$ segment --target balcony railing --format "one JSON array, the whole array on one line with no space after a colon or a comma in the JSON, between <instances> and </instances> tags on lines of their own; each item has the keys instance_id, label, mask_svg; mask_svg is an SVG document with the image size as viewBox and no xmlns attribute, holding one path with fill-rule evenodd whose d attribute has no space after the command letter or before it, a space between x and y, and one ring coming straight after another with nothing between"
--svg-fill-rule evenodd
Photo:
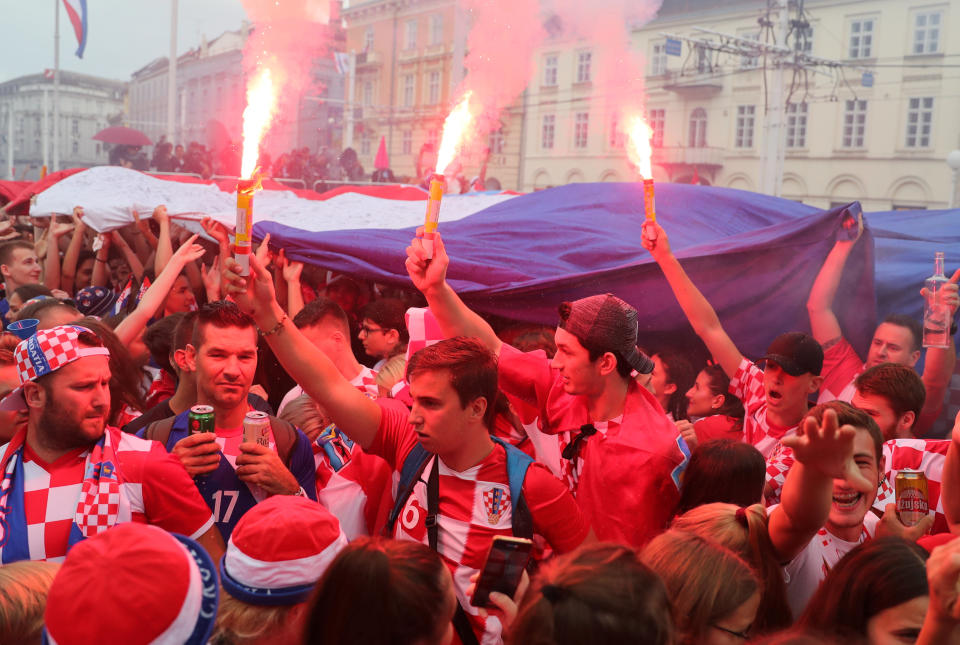
<instances>
[{"instance_id":1,"label":"balcony railing","mask_svg":"<svg viewBox=\"0 0 960 645\"><path fill-rule=\"evenodd\" d=\"M713 147L696 147L677 146L653 148L652 163L668 166L677 166L681 165L705 167L722 167L724 160L725 149Z\"/></svg>"},{"instance_id":2,"label":"balcony railing","mask_svg":"<svg viewBox=\"0 0 960 645\"><path fill-rule=\"evenodd\" d=\"M711 71L703 72L693 70L688 72L668 71L664 74L663 88L674 92L716 92L723 89L723 76Z\"/></svg>"}]
</instances>

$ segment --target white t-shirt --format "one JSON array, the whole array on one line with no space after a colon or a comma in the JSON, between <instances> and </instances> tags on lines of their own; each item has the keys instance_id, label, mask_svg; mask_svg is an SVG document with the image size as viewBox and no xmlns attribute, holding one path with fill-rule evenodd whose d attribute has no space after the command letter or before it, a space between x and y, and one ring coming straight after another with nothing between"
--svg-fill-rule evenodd
<instances>
[{"instance_id":1,"label":"white t-shirt","mask_svg":"<svg viewBox=\"0 0 960 645\"><path fill-rule=\"evenodd\" d=\"M824 528L820 529L807 546L791 561L784 568L784 577L786 585L787 598L795 620L801 616L811 598L829 571L850 551L859 544L871 539L875 534L879 519L874 513L867 511L859 539L855 542L849 542L835 537ZM771 515L776 507L767 510Z\"/></svg>"}]
</instances>

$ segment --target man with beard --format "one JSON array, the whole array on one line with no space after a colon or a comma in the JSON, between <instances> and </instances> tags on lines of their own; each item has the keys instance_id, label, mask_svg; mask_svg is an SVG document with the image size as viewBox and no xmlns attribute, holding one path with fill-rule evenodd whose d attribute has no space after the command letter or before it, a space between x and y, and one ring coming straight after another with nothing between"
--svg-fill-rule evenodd
<instances>
[{"instance_id":1,"label":"man with beard","mask_svg":"<svg viewBox=\"0 0 960 645\"><path fill-rule=\"evenodd\" d=\"M110 407L109 353L95 333L78 326L61 326L41 331L18 344L14 354L21 386L4 399L2 408L27 408L27 422L0 451L0 564L26 559L62 561L71 545L102 532L120 522L146 522L196 539L216 558L224 550L223 540L213 528L213 519L180 463L165 453L161 446L105 426Z\"/></svg>"},{"instance_id":2,"label":"man with beard","mask_svg":"<svg viewBox=\"0 0 960 645\"><path fill-rule=\"evenodd\" d=\"M161 442L185 467L214 515L214 519L224 539L228 539L237 521L254 505L275 494L301 495L316 501L315 466L310 441L303 433L284 421L270 416L269 447L244 440L244 418L252 409L247 398L257 367L257 331L252 319L230 302L221 301L204 305L198 312L191 344L187 346L186 361L188 368L195 373L197 385L197 404L212 406L215 418L213 432L191 433L188 428L188 410L171 419L157 422L146 428L145 437Z\"/></svg>"}]
</instances>

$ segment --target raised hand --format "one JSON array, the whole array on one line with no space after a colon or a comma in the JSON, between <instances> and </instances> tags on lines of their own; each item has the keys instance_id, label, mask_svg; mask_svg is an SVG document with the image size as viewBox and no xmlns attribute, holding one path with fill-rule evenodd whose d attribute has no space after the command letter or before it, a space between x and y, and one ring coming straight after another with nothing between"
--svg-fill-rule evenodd
<instances>
[{"instance_id":1,"label":"raised hand","mask_svg":"<svg viewBox=\"0 0 960 645\"><path fill-rule=\"evenodd\" d=\"M960 307L960 285L957 284L960 282L960 269L957 269L946 284L942 285L941 298L941 302L948 305L951 311L951 316L955 317L958 307ZM925 287L920 290L921 296L926 300L930 294Z\"/></svg>"},{"instance_id":2,"label":"raised hand","mask_svg":"<svg viewBox=\"0 0 960 645\"><path fill-rule=\"evenodd\" d=\"M428 260L422 241L423 227L418 227L416 236L406 250L408 258L405 263L407 271L415 287L424 293L444 285L449 261L442 238L439 232L435 233L434 241L433 258Z\"/></svg>"},{"instance_id":3,"label":"raised hand","mask_svg":"<svg viewBox=\"0 0 960 645\"><path fill-rule=\"evenodd\" d=\"M158 205L153 211L152 215L153 219L162 225L164 223L169 223L169 216L165 205Z\"/></svg>"},{"instance_id":4,"label":"raised hand","mask_svg":"<svg viewBox=\"0 0 960 645\"><path fill-rule=\"evenodd\" d=\"M201 225L206 233L212 238L222 245L229 245L229 233L226 227L218 221L208 216L201 219Z\"/></svg>"},{"instance_id":5,"label":"raised hand","mask_svg":"<svg viewBox=\"0 0 960 645\"><path fill-rule=\"evenodd\" d=\"M642 226L641 237L642 246L651 253L655 260L659 261L663 258L669 257L671 253L668 236L665 231L657 222L646 220Z\"/></svg>"},{"instance_id":6,"label":"raised hand","mask_svg":"<svg viewBox=\"0 0 960 645\"><path fill-rule=\"evenodd\" d=\"M281 268L283 279L287 282L299 282L301 277L302 271L304 266L302 262L290 260L286 258L284 248L279 251L278 263Z\"/></svg>"},{"instance_id":7,"label":"raised hand","mask_svg":"<svg viewBox=\"0 0 960 645\"><path fill-rule=\"evenodd\" d=\"M219 263L219 256L216 256L208 269L204 264L200 266L201 276L209 301L215 301L220 299L222 295L221 288L221 275Z\"/></svg>"},{"instance_id":8,"label":"raised hand","mask_svg":"<svg viewBox=\"0 0 960 645\"><path fill-rule=\"evenodd\" d=\"M227 257L222 270L222 283L226 294L234 299L240 309L246 313L256 318L258 314L268 312L275 301L275 292L272 277L268 270L264 268L255 254L250 254L250 276L240 276L240 266L233 257Z\"/></svg>"},{"instance_id":9,"label":"raised hand","mask_svg":"<svg viewBox=\"0 0 960 645\"><path fill-rule=\"evenodd\" d=\"M784 445L792 449L796 460L808 467L818 470L827 477L846 480L852 487L861 492L868 493L875 491L878 483L864 477L854 459L854 442L857 430L851 425L840 426L835 410L828 409L824 412L822 425L812 416L806 417L798 428L795 436L787 437L781 440Z\"/></svg>"},{"instance_id":10,"label":"raised hand","mask_svg":"<svg viewBox=\"0 0 960 645\"><path fill-rule=\"evenodd\" d=\"M257 257L263 267L268 268L271 264L273 255L269 248L270 234L267 233L258 247L256 251Z\"/></svg>"},{"instance_id":11,"label":"raised hand","mask_svg":"<svg viewBox=\"0 0 960 645\"><path fill-rule=\"evenodd\" d=\"M190 262L198 260L205 252L204 248L196 242L199 234L193 234L179 246L172 256L171 260L179 263L183 266Z\"/></svg>"}]
</instances>

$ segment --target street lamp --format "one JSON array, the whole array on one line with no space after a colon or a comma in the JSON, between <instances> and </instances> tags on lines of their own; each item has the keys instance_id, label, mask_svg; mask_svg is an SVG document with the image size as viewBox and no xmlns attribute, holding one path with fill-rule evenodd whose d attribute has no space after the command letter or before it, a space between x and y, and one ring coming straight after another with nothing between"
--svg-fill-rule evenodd
<instances>
[{"instance_id":1,"label":"street lamp","mask_svg":"<svg viewBox=\"0 0 960 645\"><path fill-rule=\"evenodd\" d=\"M949 206L952 209L960 206L958 202L958 183L960 183L960 150L953 150L947 155L946 162L952 171L952 175L951 192Z\"/></svg>"}]
</instances>

